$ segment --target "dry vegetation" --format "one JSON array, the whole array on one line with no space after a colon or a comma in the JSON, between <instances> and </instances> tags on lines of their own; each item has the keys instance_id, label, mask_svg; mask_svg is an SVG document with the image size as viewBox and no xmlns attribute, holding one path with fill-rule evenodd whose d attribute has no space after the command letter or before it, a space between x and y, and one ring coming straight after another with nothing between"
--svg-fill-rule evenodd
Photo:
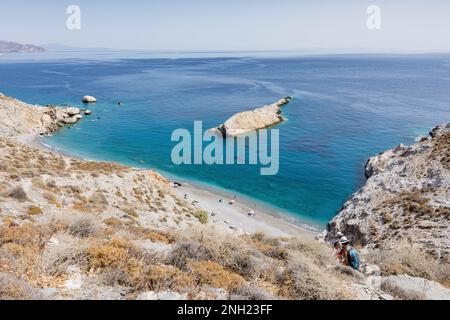
<instances>
[{"instance_id":1,"label":"dry vegetation","mask_svg":"<svg viewBox=\"0 0 450 320\"><path fill-rule=\"evenodd\" d=\"M218 289L226 291L229 298L244 299L286 298L291 299L315 299L352 298L344 289L347 278L328 266L334 264L328 246L311 241L271 238L261 234L245 236L235 232L218 230L208 224L208 213L194 208L173 195L169 183L155 172L134 170L116 164L88 162L69 158L27 147L9 139L0 139L0 298L29 299L40 298L40 288L57 288L67 298L66 282L76 275L84 277L85 282L116 289L127 288L125 298L135 298L141 292L170 290L188 294L191 299L207 299L217 297Z\"/></svg>"},{"instance_id":2,"label":"dry vegetation","mask_svg":"<svg viewBox=\"0 0 450 320\"><path fill-rule=\"evenodd\" d=\"M423 278L436 281L450 288L450 268L449 264L438 260L434 258L416 246L409 244L405 241L402 241L395 249L379 250L374 250L369 256L369 260L370 262L380 266L383 275L400 275L407 274L411 276Z\"/></svg>"},{"instance_id":3,"label":"dry vegetation","mask_svg":"<svg viewBox=\"0 0 450 320\"><path fill-rule=\"evenodd\" d=\"M1 226L0 235L0 278L5 284L0 283L2 294L14 298L34 298L38 288L59 287L70 277L69 269L75 266L84 274L97 278L98 282L108 286L132 288L129 298L135 297L138 293L150 290L158 292L168 290L188 293L194 299L206 288L225 289L231 298L248 299L280 298L295 299L320 299L351 298L350 294L344 290L346 278L325 266L333 263L326 245L290 239L261 238L260 234L253 237L223 234L209 227L188 230L181 235L175 233L169 234L155 230L145 230L137 227L127 228L126 233L121 236L119 231L99 222L92 216L75 215L68 217L58 217L42 224L32 223L19 226L12 224ZM144 240L171 246L168 254L162 255L139 246L134 240ZM16 294L10 293L15 282L18 286Z\"/></svg>"},{"instance_id":4,"label":"dry vegetation","mask_svg":"<svg viewBox=\"0 0 450 320\"><path fill-rule=\"evenodd\" d=\"M450 132L446 132L439 137L436 142L431 153L431 155L430 159L435 160L439 160L445 168L446 168L450 170Z\"/></svg>"}]
</instances>

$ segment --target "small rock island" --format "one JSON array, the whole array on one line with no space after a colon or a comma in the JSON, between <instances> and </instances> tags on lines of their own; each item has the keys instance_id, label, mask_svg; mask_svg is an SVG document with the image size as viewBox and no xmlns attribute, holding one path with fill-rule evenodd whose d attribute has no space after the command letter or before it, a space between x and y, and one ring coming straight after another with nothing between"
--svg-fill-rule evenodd
<instances>
[{"instance_id":1,"label":"small rock island","mask_svg":"<svg viewBox=\"0 0 450 320\"><path fill-rule=\"evenodd\" d=\"M264 129L278 124L286 120L281 113L282 112L281 108L290 103L293 97L289 97L283 98L273 104L264 106L250 111L245 111L234 115L223 124L210 130L213 132L220 132L224 137L229 136L236 136L260 129Z\"/></svg>"}]
</instances>

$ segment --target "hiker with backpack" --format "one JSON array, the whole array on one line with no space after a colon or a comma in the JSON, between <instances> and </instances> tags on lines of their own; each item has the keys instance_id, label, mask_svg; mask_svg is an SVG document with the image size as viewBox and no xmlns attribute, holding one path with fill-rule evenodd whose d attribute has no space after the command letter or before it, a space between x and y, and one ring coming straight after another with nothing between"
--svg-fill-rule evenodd
<instances>
[{"instance_id":1,"label":"hiker with backpack","mask_svg":"<svg viewBox=\"0 0 450 320\"><path fill-rule=\"evenodd\" d=\"M348 238L344 236L342 236L339 241L341 246L341 250L338 255L341 259L340 259L343 263L343 264L348 266L354 269L354 270L358 270L360 266L360 260L359 255L355 248L353 248L350 244L350 240L346 239Z\"/></svg>"}]
</instances>

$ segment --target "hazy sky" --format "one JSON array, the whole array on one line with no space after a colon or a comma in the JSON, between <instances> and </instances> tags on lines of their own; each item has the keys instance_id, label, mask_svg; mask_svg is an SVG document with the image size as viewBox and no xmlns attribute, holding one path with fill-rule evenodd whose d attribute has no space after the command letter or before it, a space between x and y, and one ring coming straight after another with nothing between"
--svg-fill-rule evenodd
<instances>
[{"instance_id":1,"label":"hazy sky","mask_svg":"<svg viewBox=\"0 0 450 320\"><path fill-rule=\"evenodd\" d=\"M421 51L450 51L450 0L444 0L256 0L128 0L124 1L86 0L0 0L0 39L34 44L57 43L85 47L105 47L123 49L182 50L290 50L294 49L341 48L368 49L372 51L406 50ZM66 28L67 7L73 4L81 7L81 30L71 31ZM366 10L369 5L378 5L381 9L382 30L368 30L366 23L368 16Z\"/></svg>"}]
</instances>

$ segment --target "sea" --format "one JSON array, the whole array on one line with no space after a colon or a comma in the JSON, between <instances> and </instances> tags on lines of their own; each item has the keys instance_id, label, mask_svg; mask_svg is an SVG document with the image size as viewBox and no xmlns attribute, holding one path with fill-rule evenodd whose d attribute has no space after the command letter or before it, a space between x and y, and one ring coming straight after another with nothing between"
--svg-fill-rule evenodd
<instances>
[{"instance_id":1,"label":"sea","mask_svg":"<svg viewBox=\"0 0 450 320\"><path fill-rule=\"evenodd\" d=\"M0 92L32 104L68 105L85 108L80 99L85 95L95 96L99 102L88 106L94 113L74 126L64 128L53 136L43 138L42 142L62 152L93 160L118 162L135 167L156 169L171 178L228 193L259 208L266 207L284 217L322 229L339 211L346 200L365 183L364 169L368 158L402 143L412 144L437 124L450 122L450 54L409 55L401 54L288 55L240 53L172 54L140 52L94 53L60 53L4 55L0 57ZM293 96L292 102L282 109L287 121L276 127L279 131L279 173L272 176L262 176L258 165L177 165L172 162L171 153L176 143L171 140L172 131L182 128L193 131L194 121L202 121L205 129L217 126L236 113L272 103L286 96Z\"/></svg>"}]
</instances>

